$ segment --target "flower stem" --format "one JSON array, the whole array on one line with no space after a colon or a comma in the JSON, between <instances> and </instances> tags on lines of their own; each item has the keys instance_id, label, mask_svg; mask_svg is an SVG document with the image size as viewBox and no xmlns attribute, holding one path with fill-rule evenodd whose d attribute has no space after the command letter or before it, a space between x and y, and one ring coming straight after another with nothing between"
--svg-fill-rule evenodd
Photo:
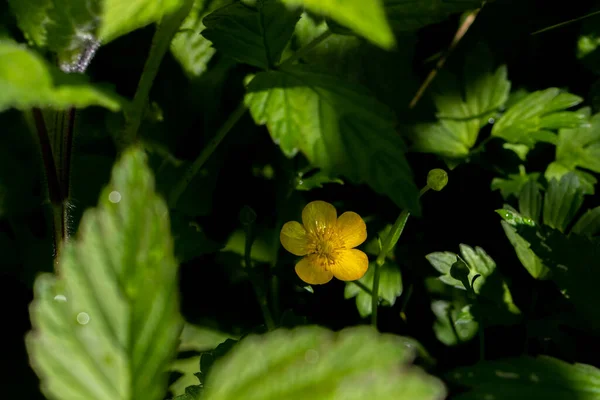
<instances>
[{"instance_id":1,"label":"flower stem","mask_svg":"<svg viewBox=\"0 0 600 400\"><path fill-rule=\"evenodd\" d=\"M133 143L137 140L137 136L146 108L150 91L157 74L163 58L167 51L174 36L189 13L194 2L193 0L186 0L178 10L171 14L164 17L158 25L152 41L150 52L143 69L133 101L126 115L126 125L121 137L116 138L118 147L122 149Z\"/></svg>"},{"instance_id":2,"label":"flower stem","mask_svg":"<svg viewBox=\"0 0 600 400\"><path fill-rule=\"evenodd\" d=\"M302 58L313 49L330 37L334 33L328 29L322 33L305 46L301 47L297 52L279 64L278 68L283 68L289 66L298 60Z\"/></svg>"},{"instance_id":3,"label":"flower stem","mask_svg":"<svg viewBox=\"0 0 600 400\"><path fill-rule=\"evenodd\" d=\"M216 149L220 143L235 125L239 121L246 111L246 107L243 101L242 101L217 132L215 136L204 148L198 157L194 161L171 191L169 198L169 205L172 209L175 207L179 199L199 171Z\"/></svg>"}]
</instances>

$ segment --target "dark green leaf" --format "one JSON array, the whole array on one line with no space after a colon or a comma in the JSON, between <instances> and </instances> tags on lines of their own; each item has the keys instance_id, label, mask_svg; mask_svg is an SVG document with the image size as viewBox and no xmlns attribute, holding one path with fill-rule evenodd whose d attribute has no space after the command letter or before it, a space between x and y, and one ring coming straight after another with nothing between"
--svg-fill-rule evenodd
<instances>
[{"instance_id":1,"label":"dark green leaf","mask_svg":"<svg viewBox=\"0 0 600 400\"><path fill-rule=\"evenodd\" d=\"M184 215L176 212L171 212L171 227L173 234L173 238L175 242L175 255L179 263L183 263L205 254L209 254L219 251L223 246L211 240L207 237L198 223L185 217Z\"/></svg>"},{"instance_id":2,"label":"dark green leaf","mask_svg":"<svg viewBox=\"0 0 600 400\"><path fill-rule=\"evenodd\" d=\"M168 211L165 202L155 194L152 174L146 163L143 150L129 149L114 168L110 184L103 191L97 208L86 212L79 228L78 237L64 248L59 266L60 278L46 273L36 279L34 300L30 312L33 328L25 340L32 364L42 380L44 393L49 397L64 399L136 399L161 400L165 394L167 383L166 369L174 356L183 322L179 313L177 268L169 226Z\"/></svg>"},{"instance_id":3,"label":"dark green leaf","mask_svg":"<svg viewBox=\"0 0 600 400\"><path fill-rule=\"evenodd\" d=\"M491 187L492 190L500 190L502 196L505 200L512 196L519 198L521 192L526 183L532 181L536 181L539 179L540 173L526 173L524 166L519 166L520 172L519 174L509 174L507 179L499 178L495 178L492 180Z\"/></svg>"},{"instance_id":4,"label":"dark green leaf","mask_svg":"<svg viewBox=\"0 0 600 400\"><path fill-rule=\"evenodd\" d=\"M524 400L536 399L559 400L565 399L590 400L597 399L600 388L600 370L590 365L580 364L572 364L553 358L545 356L540 356L536 358L524 357L483 362L471 366L458 368L450 372L446 376L449 381L468 388L469 391L453 396L455 400L464 400L499 399Z\"/></svg>"},{"instance_id":5,"label":"dark green leaf","mask_svg":"<svg viewBox=\"0 0 600 400\"><path fill-rule=\"evenodd\" d=\"M283 0L284 4L297 5L303 5L309 10L321 15L327 16L344 26L349 28L374 43L384 48L389 49L395 45L395 39L387 20L385 11L381 0L347 0L343 2L336 0Z\"/></svg>"},{"instance_id":6,"label":"dark green leaf","mask_svg":"<svg viewBox=\"0 0 600 400\"><path fill-rule=\"evenodd\" d=\"M279 61L283 51L294 31L295 25L300 17L302 11L299 7L287 8L281 3L275 0L259 0L256 9L238 2L220 8L205 17L203 21L206 28L201 34L207 39L211 41L217 50L241 62L265 69L275 66Z\"/></svg>"},{"instance_id":7,"label":"dark green leaf","mask_svg":"<svg viewBox=\"0 0 600 400\"><path fill-rule=\"evenodd\" d=\"M522 264L533 277L537 279L543 279L547 278L549 270L535 253L531 249L531 244L517 233L516 228L505 221L501 221L502 227L509 241L514 248L517 255Z\"/></svg>"},{"instance_id":8,"label":"dark green leaf","mask_svg":"<svg viewBox=\"0 0 600 400\"><path fill-rule=\"evenodd\" d=\"M401 273L398 265L387 260L380 268L379 297L385 301L384 305L393 306L397 298L402 294L403 286ZM346 282L344 296L347 300L356 296L356 303L360 316L364 318L372 314L372 299L371 294L360 288L352 282ZM375 264L375 262L371 262L366 273L359 281L372 292Z\"/></svg>"},{"instance_id":9,"label":"dark green leaf","mask_svg":"<svg viewBox=\"0 0 600 400\"><path fill-rule=\"evenodd\" d=\"M600 206L593 209L588 210L577 222L573 227L572 232L581 235L590 236L594 236L600 234Z\"/></svg>"},{"instance_id":10,"label":"dark green leaf","mask_svg":"<svg viewBox=\"0 0 600 400\"><path fill-rule=\"evenodd\" d=\"M441 1L435 0L383 0L384 6L393 30L398 31L412 31L443 20L452 14L478 8L482 6L482 0L445 0Z\"/></svg>"},{"instance_id":11,"label":"dark green leaf","mask_svg":"<svg viewBox=\"0 0 600 400\"><path fill-rule=\"evenodd\" d=\"M528 145L531 149L537 141L552 143L557 143L557 136L552 131L561 128L572 128L587 125L590 112L585 109L569 112L565 110L579 104L584 100L580 97L566 92L562 92L557 88L550 88L545 90L533 92L510 107L501 118L497 121L492 130L492 136L499 137L511 143Z\"/></svg>"},{"instance_id":12,"label":"dark green leaf","mask_svg":"<svg viewBox=\"0 0 600 400\"><path fill-rule=\"evenodd\" d=\"M436 318L433 327L434 332L438 340L448 346L453 346L468 341L474 337L478 331L479 325L470 312L471 305L466 305L462 306L443 300L436 300L431 303L431 308ZM455 325L453 330L452 323ZM458 334L459 341L456 339Z\"/></svg>"},{"instance_id":13,"label":"dark green leaf","mask_svg":"<svg viewBox=\"0 0 600 400\"><path fill-rule=\"evenodd\" d=\"M579 210L583 202L583 191L578 177L573 173L568 173L561 178L560 182L555 179L551 180L546 194L544 200L543 220L544 224L565 233L567 227Z\"/></svg>"},{"instance_id":14,"label":"dark green leaf","mask_svg":"<svg viewBox=\"0 0 600 400\"><path fill-rule=\"evenodd\" d=\"M348 328L336 333L320 327L312 326L288 330L280 329L261 336L251 335L242 340L227 357L217 361L210 371L205 387L204 400L259 399L263 400L278 399L297 400L309 398L316 400L357 400L367 398L383 400L403 398L418 400L434 400L442 398L445 391L442 383L417 369L410 369L407 365L414 357L412 341L395 336L380 334L370 327Z\"/></svg>"},{"instance_id":15,"label":"dark green leaf","mask_svg":"<svg viewBox=\"0 0 600 400\"><path fill-rule=\"evenodd\" d=\"M404 155L404 144L394 129L393 115L386 107L375 100L362 87L344 82L333 76L315 72L299 67L291 67L284 70L258 73L249 86L246 102L257 124L266 124L273 139L288 157L292 157L300 150L313 165L327 172L343 175L355 183L367 183L377 192L386 194L400 207L408 209L412 213L419 214L418 190L412 179L412 173Z\"/></svg>"},{"instance_id":16,"label":"dark green leaf","mask_svg":"<svg viewBox=\"0 0 600 400\"><path fill-rule=\"evenodd\" d=\"M540 190L541 185L536 180L530 180L522 187L519 197L519 206L520 212L523 216L531 218L535 222L539 222L539 219L542 207L542 196Z\"/></svg>"}]
</instances>

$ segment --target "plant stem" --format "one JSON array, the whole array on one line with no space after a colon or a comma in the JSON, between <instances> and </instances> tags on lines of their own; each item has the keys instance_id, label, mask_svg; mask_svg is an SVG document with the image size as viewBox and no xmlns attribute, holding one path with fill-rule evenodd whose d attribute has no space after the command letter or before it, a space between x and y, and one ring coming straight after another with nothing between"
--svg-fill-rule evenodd
<instances>
[{"instance_id":1,"label":"plant stem","mask_svg":"<svg viewBox=\"0 0 600 400\"><path fill-rule=\"evenodd\" d=\"M289 66L298 60L302 58L313 49L330 37L333 33L328 29L322 33L306 45L301 48L294 54L279 64L278 68L283 68Z\"/></svg>"},{"instance_id":2,"label":"plant stem","mask_svg":"<svg viewBox=\"0 0 600 400\"><path fill-rule=\"evenodd\" d=\"M217 132L215 136L204 148L200 154L183 175L179 181L172 190L169 196L169 204L171 208L175 207L179 199L193 179L221 142L233 127L245 113L246 107L243 101L242 101Z\"/></svg>"},{"instance_id":3,"label":"plant stem","mask_svg":"<svg viewBox=\"0 0 600 400\"><path fill-rule=\"evenodd\" d=\"M126 125L121 137L116 138L117 144L120 150L130 145L136 141L139 128L141 124L146 108L150 91L157 74L163 58L167 51L174 36L191 10L194 0L186 0L179 10L163 18L158 25L152 41L150 52L143 69L133 101L130 108L126 113Z\"/></svg>"},{"instance_id":4,"label":"plant stem","mask_svg":"<svg viewBox=\"0 0 600 400\"><path fill-rule=\"evenodd\" d=\"M378 308L379 298L379 291L380 269L380 265L377 261L374 266L375 269L374 273L373 286L373 291L371 295L372 303L371 324L377 329Z\"/></svg>"},{"instance_id":5,"label":"plant stem","mask_svg":"<svg viewBox=\"0 0 600 400\"><path fill-rule=\"evenodd\" d=\"M252 233L252 224L245 227L246 234L244 255L246 267L248 269L248 273L259 304L268 330L271 331L275 328L275 324L269 308L265 292L255 277L255 271L252 270L251 256L252 244L253 240Z\"/></svg>"},{"instance_id":6,"label":"plant stem","mask_svg":"<svg viewBox=\"0 0 600 400\"><path fill-rule=\"evenodd\" d=\"M373 291L367 287L367 286L360 282L361 281L356 280L351 282L361 289L371 296L373 296Z\"/></svg>"},{"instance_id":7,"label":"plant stem","mask_svg":"<svg viewBox=\"0 0 600 400\"><path fill-rule=\"evenodd\" d=\"M449 308L448 306L446 313L447 313L447 317L450 323L452 331L455 336L457 343L458 344L462 343L461 342L459 335L456 328L454 320L452 316L452 306L450 306Z\"/></svg>"}]
</instances>

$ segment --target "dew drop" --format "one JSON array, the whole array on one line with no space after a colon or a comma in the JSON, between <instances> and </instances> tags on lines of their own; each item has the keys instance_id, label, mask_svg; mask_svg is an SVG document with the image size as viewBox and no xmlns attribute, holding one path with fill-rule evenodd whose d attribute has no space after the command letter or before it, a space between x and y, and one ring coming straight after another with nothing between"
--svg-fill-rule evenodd
<instances>
[{"instance_id":1,"label":"dew drop","mask_svg":"<svg viewBox=\"0 0 600 400\"><path fill-rule=\"evenodd\" d=\"M298 185L303 185L304 182L301 180L299 180L298 183Z\"/></svg>"},{"instance_id":2,"label":"dew drop","mask_svg":"<svg viewBox=\"0 0 600 400\"><path fill-rule=\"evenodd\" d=\"M66 302L67 300L66 296L62 295L63 294L59 294L55 296L54 299L56 301L62 302Z\"/></svg>"},{"instance_id":3,"label":"dew drop","mask_svg":"<svg viewBox=\"0 0 600 400\"><path fill-rule=\"evenodd\" d=\"M122 197L120 193L116 191L112 191L109 195L109 200L110 202L115 204L120 202Z\"/></svg>"},{"instance_id":4,"label":"dew drop","mask_svg":"<svg viewBox=\"0 0 600 400\"><path fill-rule=\"evenodd\" d=\"M489 124L494 124L495 120L494 118L489 118L488 121Z\"/></svg>"},{"instance_id":5,"label":"dew drop","mask_svg":"<svg viewBox=\"0 0 600 400\"><path fill-rule=\"evenodd\" d=\"M84 312L80 312L77 316L76 318L78 323L81 325L85 325L89 323L90 319L90 315Z\"/></svg>"}]
</instances>

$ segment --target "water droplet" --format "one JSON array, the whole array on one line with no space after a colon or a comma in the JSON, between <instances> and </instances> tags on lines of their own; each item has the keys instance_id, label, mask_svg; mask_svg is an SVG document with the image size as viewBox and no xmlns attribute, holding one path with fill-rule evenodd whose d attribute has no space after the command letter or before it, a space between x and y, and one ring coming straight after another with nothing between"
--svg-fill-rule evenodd
<instances>
[{"instance_id":1,"label":"water droplet","mask_svg":"<svg viewBox=\"0 0 600 400\"><path fill-rule=\"evenodd\" d=\"M316 350L312 349L310 349L306 351L305 355L305 359L307 363L311 364L315 364L318 362L319 358L319 354Z\"/></svg>"},{"instance_id":2,"label":"water droplet","mask_svg":"<svg viewBox=\"0 0 600 400\"><path fill-rule=\"evenodd\" d=\"M84 312L80 312L77 316L76 318L78 323L82 325L85 325L89 323L90 319L90 315Z\"/></svg>"},{"instance_id":3,"label":"water droplet","mask_svg":"<svg viewBox=\"0 0 600 400\"><path fill-rule=\"evenodd\" d=\"M59 294L55 296L54 299L56 301L62 302L66 302L67 300L66 296L62 295L63 294Z\"/></svg>"},{"instance_id":4,"label":"water droplet","mask_svg":"<svg viewBox=\"0 0 600 400\"><path fill-rule=\"evenodd\" d=\"M299 180L298 183L298 185L303 185L304 182L301 180Z\"/></svg>"},{"instance_id":5,"label":"water droplet","mask_svg":"<svg viewBox=\"0 0 600 400\"><path fill-rule=\"evenodd\" d=\"M120 193L116 191L112 191L109 195L109 201L116 204L120 202L122 197Z\"/></svg>"},{"instance_id":6,"label":"water droplet","mask_svg":"<svg viewBox=\"0 0 600 400\"><path fill-rule=\"evenodd\" d=\"M540 380L538 376L534 373L533 372L530 376L530 380L535 383L538 383Z\"/></svg>"},{"instance_id":7,"label":"water droplet","mask_svg":"<svg viewBox=\"0 0 600 400\"><path fill-rule=\"evenodd\" d=\"M495 120L494 118L489 118L488 121L489 124L494 124Z\"/></svg>"}]
</instances>

